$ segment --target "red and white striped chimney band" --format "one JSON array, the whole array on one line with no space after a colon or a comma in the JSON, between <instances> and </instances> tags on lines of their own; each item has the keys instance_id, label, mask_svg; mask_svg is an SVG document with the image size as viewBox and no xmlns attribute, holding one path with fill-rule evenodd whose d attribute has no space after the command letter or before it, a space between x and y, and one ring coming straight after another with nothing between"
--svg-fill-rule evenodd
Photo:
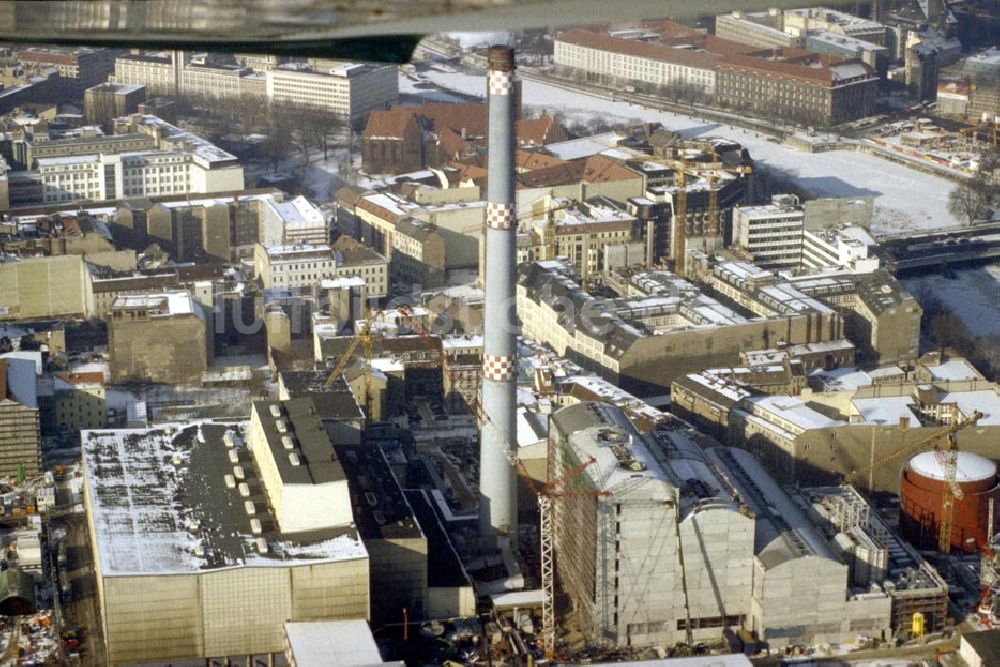
<instances>
[{"instance_id":1,"label":"red and white striped chimney band","mask_svg":"<svg viewBox=\"0 0 1000 667\"><path fill-rule=\"evenodd\" d=\"M486 217L487 224L490 228L502 230L510 230L513 219L513 204L501 203L487 202Z\"/></svg>"},{"instance_id":2,"label":"red and white striped chimney band","mask_svg":"<svg viewBox=\"0 0 1000 667\"><path fill-rule=\"evenodd\" d=\"M483 378L499 382L510 381L514 376L513 360L512 356L483 354Z\"/></svg>"},{"instance_id":3,"label":"red and white striped chimney band","mask_svg":"<svg viewBox=\"0 0 1000 667\"><path fill-rule=\"evenodd\" d=\"M490 70L488 74L489 90L489 95L508 95L511 91L513 79L513 71Z\"/></svg>"}]
</instances>

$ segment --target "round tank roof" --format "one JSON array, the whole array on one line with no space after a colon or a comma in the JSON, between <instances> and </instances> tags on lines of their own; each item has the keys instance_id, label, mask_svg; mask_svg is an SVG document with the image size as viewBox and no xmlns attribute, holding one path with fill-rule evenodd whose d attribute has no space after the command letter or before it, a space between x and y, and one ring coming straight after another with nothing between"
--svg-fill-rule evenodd
<instances>
[{"instance_id":1,"label":"round tank roof","mask_svg":"<svg viewBox=\"0 0 1000 667\"><path fill-rule=\"evenodd\" d=\"M968 452L957 452L957 459L956 482L969 482L978 481L995 477L997 472L997 464L990 459ZM918 454L910 460L909 465L914 472L926 478L945 481L945 473L934 452L930 451Z\"/></svg>"}]
</instances>

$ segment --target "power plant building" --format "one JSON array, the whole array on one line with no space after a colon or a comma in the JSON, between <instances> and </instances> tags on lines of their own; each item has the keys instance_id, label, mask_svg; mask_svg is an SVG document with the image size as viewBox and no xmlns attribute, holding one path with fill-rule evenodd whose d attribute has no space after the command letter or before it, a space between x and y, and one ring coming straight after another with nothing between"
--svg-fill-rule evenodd
<instances>
[{"instance_id":1,"label":"power plant building","mask_svg":"<svg viewBox=\"0 0 1000 667\"><path fill-rule=\"evenodd\" d=\"M892 532L851 486L785 489L745 450L721 447L701 449L683 428L664 426L642 436L620 407L583 401L553 413L549 434L549 479L583 466L552 499L557 581L570 606L556 609L558 617L570 613L589 642L607 642L622 646L663 646L685 641L689 615L693 641L720 639L726 629L747 630L773 647L850 642L861 636L887 638L910 623L915 612L923 613L930 627L941 628L947 615L948 585L919 554Z\"/></svg>"},{"instance_id":2,"label":"power plant building","mask_svg":"<svg viewBox=\"0 0 1000 667\"><path fill-rule=\"evenodd\" d=\"M554 412L550 424L550 479L592 458L596 460L567 484L574 492L553 499L556 574L583 630L592 642L608 641L622 646L671 645L686 638L685 585L690 606L691 628L695 642L718 638L726 627L739 628L749 623L755 520L734 497L733 489L713 472L710 463L696 445L675 432L659 433L659 441L643 438L620 408L602 403L582 402ZM683 569L677 534L683 547Z\"/></svg>"},{"instance_id":3,"label":"power plant building","mask_svg":"<svg viewBox=\"0 0 1000 667\"><path fill-rule=\"evenodd\" d=\"M270 508L285 482L306 487L314 477L340 467L327 440L325 460L310 437L310 420L286 413L281 403L265 405L265 418L273 430L281 419L286 432L272 442L255 441L242 422L164 424L152 429L84 431L82 438L86 514L94 553L98 598L110 664L270 655L284 651L284 623L289 622L369 618L369 555L353 524L349 496L345 507L329 505L325 521L309 523L316 511L294 518L290 526ZM260 475L266 450L278 458L295 480ZM287 493L279 507L287 508L291 501Z\"/></svg>"}]
</instances>

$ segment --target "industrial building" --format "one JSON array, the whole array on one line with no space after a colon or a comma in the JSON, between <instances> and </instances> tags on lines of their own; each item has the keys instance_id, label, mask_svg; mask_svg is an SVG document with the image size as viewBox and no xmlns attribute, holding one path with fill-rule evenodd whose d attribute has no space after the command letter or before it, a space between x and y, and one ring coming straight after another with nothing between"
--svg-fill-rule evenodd
<instances>
[{"instance_id":1,"label":"industrial building","mask_svg":"<svg viewBox=\"0 0 1000 667\"><path fill-rule=\"evenodd\" d=\"M262 406L269 430L265 441L252 441L244 423L177 423L144 430L83 431L84 500L94 556L98 598L109 663L127 663L274 654L284 652L284 623L289 622L367 618L369 613L369 556L355 527L345 480L342 495L328 497L331 504L310 497L309 487L327 485L327 479L344 476L327 440L323 454L312 449L321 445L312 438L318 427L307 418L300 427L299 413L291 415L278 402ZM265 470L269 459L282 471L274 476ZM278 422L285 424L286 434L277 433ZM293 505L301 516L287 516Z\"/></svg>"},{"instance_id":2,"label":"industrial building","mask_svg":"<svg viewBox=\"0 0 1000 667\"><path fill-rule=\"evenodd\" d=\"M895 377L877 378L878 373L839 368L829 374L839 378L841 384L800 396L754 396L744 399L730 410L729 442L749 448L779 479L826 485L858 471L868 471L859 482L875 491L901 492L900 464L869 466L910 450L914 454L940 445L941 427L950 423L956 412L961 420L969 419L977 409L983 413L975 429L964 429L957 434L959 450L990 458L995 456L994 441L1000 421L1000 394L995 384L979 378L915 380L897 368ZM926 498L926 489L936 487L936 482L913 478L921 490L917 497ZM930 501L920 500L916 507L927 508ZM921 449L911 449L923 442Z\"/></svg>"},{"instance_id":3,"label":"industrial building","mask_svg":"<svg viewBox=\"0 0 1000 667\"><path fill-rule=\"evenodd\" d=\"M610 642L619 646L663 646L678 642L718 640L726 629L749 631L771 648L822 643L853 643L863 636L886 640L909 627L914 613L923 613L931 628L941 628L947 616L947 584L914 548L903 542L852 487L785 489L745 450L720 447L702 449L683 428L663 426L643 436L619 407L585 401L553 412L549 437L551 477L570 474L564 489L552 496L557 581L569 602L556 613L584 633L587 642Z\"/></svg>"},{"instance_id":4,"label":"industrial building","mask_svg":"<svg viewBox=\"0 0 1000 667\"><path fill-rule=\"evenodd\" d=\"M610 642L622 646L670 645L685 640L688 620L684 607L689 606L691 631L696 642L718 638L725 628L741 628L749 622L755 520L733 496L732 487L715 474L697 446L669 432L658 442L648 442L640 435L620 408L601 403L583 402L557 410L550 419L550 479L593 459L569 485L572 491L553 499L556 576L571 603L568 612L591 642Z\"/></svg>"},{"instance_id":5,"label":"industrial building","mask_svg":"<svg viewBox=\"0 0 1000 667\"><path fill-rule=\"evenodd\" d=\"M370 628L362 618L353 620L304 622L288 622L284 623L285 647L285 657L291 667L327 667L334 665L341 667L373 667L377 665L391 665L395 667L403 667L403 661L391 662L384 662Z\"/></svg>"}]
</instances>

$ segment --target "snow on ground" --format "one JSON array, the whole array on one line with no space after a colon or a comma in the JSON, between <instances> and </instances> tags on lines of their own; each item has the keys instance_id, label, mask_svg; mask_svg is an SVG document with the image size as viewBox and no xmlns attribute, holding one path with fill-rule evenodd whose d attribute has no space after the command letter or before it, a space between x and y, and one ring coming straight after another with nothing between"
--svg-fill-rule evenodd
<instances>
[{"instance_id":1,"label":"snow on ground","mask_svg":"<svg viewBox=\"0 0 1000 667\"><path fill-rule=\"evenodd\" d=\"M418 83L405 74L400 73L399 80L399 92L402 97L410 96L419 97L422 101L439 102L461 102L466 101L465 98L445 92L441 90L432 84L425 82Z\"/></svg>"},{"instance_id":2,"label":"snow on ground","mask_svg":"<svg viewBox=\"0 0 1000 667\"><path fill-rule=\"evenodd\" d=\"M927 295L933 295L945 305L952 308L965 324L973 337L992 336L1000 336L1000 265L994 264L983 267L955 271L957 278L952 280L939 275L928 275L903 279L903 285L922 303Z\"/></svg>"},{"instance_id":3,"label":"snow on ground","mask_svg":"<svg viewBox=\"0 0 1000 667\"><path fill-rule=\"evenodd\" d=\"M801 186L816 197L873 195L877 197L873 233L888 234L923 229L935 229L960 224L947 210L947 195L953 186L950 181L872 156L846 151L811 154L801 152L750 131L679 114L648 109L623 102L604 99L530 80L521 83L524 103L533 109L564 112L569 122L584 121L597 117L609 120L627 121L633 119L649 122L656 121L689 137L708 135L725 137L739 142L749 148L754 161L794 176ZM429 70L424 75L441 87L470 95L485 96L485 76Z\"/></svg>"}]
</instances>

